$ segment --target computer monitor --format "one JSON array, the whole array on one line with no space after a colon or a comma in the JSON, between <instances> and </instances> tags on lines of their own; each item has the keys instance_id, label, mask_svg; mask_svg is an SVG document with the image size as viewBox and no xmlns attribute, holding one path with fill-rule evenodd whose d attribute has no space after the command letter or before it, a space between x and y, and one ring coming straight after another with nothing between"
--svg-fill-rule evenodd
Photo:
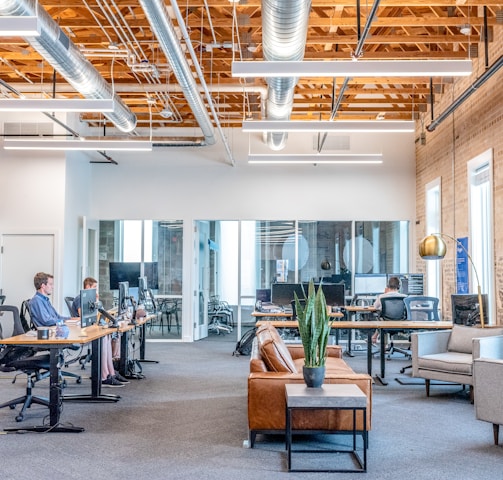
<instances>
[{"instance_id":1,"label":"computer monitor","mask_svg":"<svg viewBox=\"0 0 503 480\"><path fill-rule=\"evenodd\" d=\"M97 323L97 312L98 314L97 304L96 289L84 289L80 291L81 304L80 311L80 322L81 328L85 328Z\"/></svg>"},{"instance_id":2,"label":"computer monitor","mask_svg":"<svg viewBox=\"0 0 503 480\"><path fill-rule=\"evenodd\" d=\"M322 284L322 288L326 301L327 306L338 306L343 307L345 304L345 284Z\"/></svg>"},{"instance_id":3,"label":"computer monitor","mask_svg":"<svg viewBox=\"0 0 503 480\"><path fill-rule=\"evenodd\" d=\"M479 301L478 294L451 294L452 316L452 320L454 324L458 324L470 326L480 325L480 320ZM486 317L488 310L488 298L487 294L482 294L482 298L484 313Z\"/></svg>"},{"instance_id":4,"label":"computer monitor","mask_svg":"<svg viewBox=\"0 0 503 480\"><path fill-rule=\"evenodd\" d=\"M148 291L148 281L146 276L143 276L138 278L138 303L144 305L147 299Z\"/></svg>"},{"instance_id":5,"label":"computer monitor","mask_svg":"<svg viewBox=\"0 0 503 480\"><path fill-rule=\"evenodd\" d=\"M118 287L119 292L118 303L118 307L117 316L121 318L125 317L127 314L131 305L130 301L129 288L129 282L119 282Z\"/></svg>"},{"instance_id":6,"label":"computer monitor","mask_svg":"<svg viewBox=\"0 0 503 480\"><path fill-rule=\"evenodd\" d=\"M138 280L141 275L141 262L109 262L109 290L117 290L119 282L127 281L130 288L135 288L139 286ZM158 262L144 262L144 275L148 280L148 284L150 288L156 290L159 288L158 283Z\"/></svg>"},{"instance_id":7,"label":"computer monitor","mask_svg":"<svg viewBox=\"0 0 503 480\"><path fill-rule=\"evenodd\" d=\"M304 298L304 291L307 296L307 289L303 289L303 285L299 283L298 284L282 283L273 283L271 286L271 302L276 305L283 306L290 306L292 301L294 300L294 291L300 299Z\"/></svg>"},{"instance_id":8,"label":"computer monitor","mask_svg":"<svg viewBox=\"0 0 503 480\"><path fill-rule=\"evenodd\" d=\"M387 284L387 274L355 274L354 281L355 285L354 294L357 295L378 295L384 292Z\"/></svg>"},{"instance_id":9,"label":"computer monitor","mask_svg":"<svg viewBox=\"0 0 503 480\"><path fill-rule=\"evenodd\" d=\"M256 289L256 301L267 302L271 302L271 289Z\"/></svg>"},{"instance_id":10,"label":"computer monitor","mask_svg":"<svg viewBox=\"0 0 503 480\"><path fill-rule=\"evenodd\" d=\"M424 289L424 279L423 274L411 273L400 273L396 274L387 274L387 282L392 277L397 277L400 279L401 285L399 292L408 295L423 295Z\"/></svg>"}]
</instances>

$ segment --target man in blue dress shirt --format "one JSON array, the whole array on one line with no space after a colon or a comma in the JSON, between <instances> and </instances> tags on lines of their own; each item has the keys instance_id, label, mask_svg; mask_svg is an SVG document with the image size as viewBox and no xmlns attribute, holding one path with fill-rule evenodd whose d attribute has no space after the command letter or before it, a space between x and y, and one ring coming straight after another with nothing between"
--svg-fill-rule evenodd
<instances>
[{"instance_id":1,"label":"man in blue dress shirt","mask_svg":"<svg viewBox=\"0 0 503 480\"><path fill-rule=\"evenodd\" d=\"M53 275L42 272L38 272L34 278L34 284L36 292L32 299L29 302L29 307L31 319L33 323L36 327L47 327L61 324L71 317L65 317L59 314L50 302L50 296L53 292L54 286L54 279Z\"/></svg>"}]
</instances>

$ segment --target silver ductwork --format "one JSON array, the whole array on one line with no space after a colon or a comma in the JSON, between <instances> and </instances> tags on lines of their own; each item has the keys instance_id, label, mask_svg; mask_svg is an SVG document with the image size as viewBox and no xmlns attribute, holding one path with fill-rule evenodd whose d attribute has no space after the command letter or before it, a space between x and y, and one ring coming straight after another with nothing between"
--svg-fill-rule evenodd
<instances>
[{"instance_id":1,"label":"silver ductwork","mask_svg":"<svg viewBox=\"0 0 503 480\"><path fill-rule=\"evenodd\" d=\"M105 99L114 98L114 110L103 114L122 132L131 132L136 126L136 116L123 102L119 96L115 94L110 86L89 61L85 58L52 18L42 7L38 6L36 0L0 0L0 16L33 16L37 15L40 28L40 37L26 37L26 39L35 50L48 61L55 70L60 74L81 94L86 98L95 99Z\"/></svg>"},{"instance_id":2,"label":"silver ductwork","mask_svg":"<svg viewBox=\"0 0 503 480\"><path fill-rule=\"evenodd\" d=\"M304 55L311 4L311 0L262 0L262 7L263 55L265 61L301 61ZM267 120L289 120L293 106L294 89L299 78L290 77L286 78L268 78ZM276 133L270 132L267 135L267 145L274 150L282 150L286 144L287 132Z\"/></svg>"},{"instance_id":3,"label":"silver ductwork","mask_svg":"<svg viewBox=\"0 0 503 480\"><path fill-rule=\"evenodd\" d=\"M186 99L205 138L206 144L210 145L215 144L214 129L210 118L201 96L198 91L198 87L195 81L190 67L187 61L174 27L166 11L165 2L160 0L140 0L140 3L145 13L151 27L158 40L163 51L166 56L175 75Z\"/></svg>"}]
</instances>

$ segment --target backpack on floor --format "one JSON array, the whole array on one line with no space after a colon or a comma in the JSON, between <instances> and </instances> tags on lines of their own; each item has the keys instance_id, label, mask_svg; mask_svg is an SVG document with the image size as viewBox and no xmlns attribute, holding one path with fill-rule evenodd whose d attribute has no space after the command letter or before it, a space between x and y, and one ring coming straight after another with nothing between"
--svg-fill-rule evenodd
<instances>
[{"instance_id":1,"label":"backpack on floor","mask_svg":"<svg viewBox=\"0 0 503 480\"><path fill-rule=\"evenodd\" d=\"M243 355L247 356L251 354L252 344L255 337L255 332L256 334L257 327L253 327L253 328L244 333L239 341L237 342L233 356Z\"/></svg>"}]
</instances>

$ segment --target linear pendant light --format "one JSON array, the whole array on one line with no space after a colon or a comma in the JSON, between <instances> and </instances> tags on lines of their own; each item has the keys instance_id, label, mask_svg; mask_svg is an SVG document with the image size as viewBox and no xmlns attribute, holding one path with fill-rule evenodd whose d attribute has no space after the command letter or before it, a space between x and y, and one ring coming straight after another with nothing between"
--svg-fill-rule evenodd
<instances>
[{"instance_id":1,"label":"linear pendant light","mask_svg":"<svg viewBox=\"0 0 503 480\"><path fill-rule=\"evenodd\" d=\"M3 148L6 150L48 150L99 151L103 150L110 151L152 151L152 142L148 141L124 139L108 140L103 139L93 140L82 139L74 140L35 139L25 138L4 138Z\"/></svg>"},{"instance_id":2,"label":"linear pendant light","mask_svg":"<svg viewBox=\"0 0 503 480\"><path fill-rule=\"evenodd\" d=\"M0 16L0 37L29 37L40 36L40 26L38 20L38 16Z\"/></svg>"},{"instance_id":3,"label":"linear pendant light","mask_svg":"<svg viewBox=\"0 0 503 480\"><path fill-rule=\"evenodd\" d=\"M382 153L370 154L352 154L348 153L334 154L268 154L248 154L248 163L253 164L367 164L382 164Z\"/></svg>"},{"instance_id":4,"label":"linear pendant light","mask_svg":"<svg viewBox=\"0 0 503 480\"><path fill-rule=\"evenodd\" d=\"M112 112L114 108L114 103L113 99L55 99L11 98L0 98L0 111L5 112L9 111L14 112L84 112Z\"/></svg>"},{"instance_id":5,"label":"linear pendant light","mask_svg":"<svg viewBox=\"0 0 503 480\"><path fill-rule=\"evenodd\" d=\"M350 60L338 60L334 61L232 61L232 77L367 77L377 77L390 76L401 77L422 76L426 77L445 76L469 76L472 72L472 60L360 60L356 61Z\"/></svg>"},{"instance_id":6,"label":"linear pendant light","mask_svg":"<svg viewBox=\"0 0 503 480\"><path fill-rule=\"evenodd\" d=\"M246 132L340 132L346 133L351 132L384 132L403 133L415 131L415 125L414 121L390 121L386 120L368 121L284 121L265 120L255 121L250 121L246 120L242 122L243 127L241 131Z\"/></svg>"}]
</instances>

